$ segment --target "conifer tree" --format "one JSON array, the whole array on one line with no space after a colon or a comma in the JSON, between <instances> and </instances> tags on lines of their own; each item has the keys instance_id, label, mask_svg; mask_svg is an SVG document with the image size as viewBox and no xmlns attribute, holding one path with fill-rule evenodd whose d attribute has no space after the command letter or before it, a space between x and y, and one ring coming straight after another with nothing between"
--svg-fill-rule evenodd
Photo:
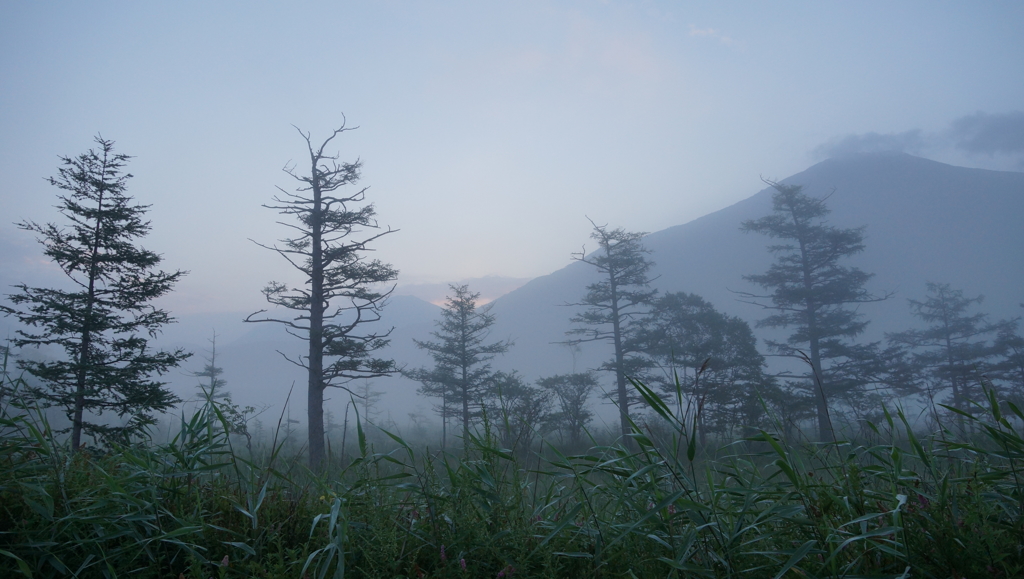
<instances>
[{"instance_id":1,"label":"conifer tree","mask_svg":"<svg viewBox=\"0 0 1024 579\"><path fill-rule=\"evenodd\" d=\"M741 231L759 233L781 241L767 248L777 259L765 273L743 276L748 280L771 292L767 294L740 293L743 298L774 312L757 323L758 327L795 328L786 342L768 341L769 347L779 355L808 360L812 371L800 380L805 390L815 400L819 439L826 440L831 433L827 401L834 397L852 401L869 379L857 380L855 376L869 366L874 347L856 347L850 340L862 333L868 323L854 305L888 299L889 295L875 296L863 287L872 276L857 268L842 265L842 261L864 250L864 227L843 229L828 225L824 219L830 212L824 199L816 199L804 194L801 186L767 182L773 188L773 213L759 219L744 221ZM858 367L858 372L846 371Z\"/></svg>"},{"instance_id":2,"label":"conifer tree","mask_svg":"<svg viewBox=\"0 0 1024 579\"><path fill-rule=\"evenodd\" d=\"M59 213L67 220L67 229L53 223L42 225L28 220L17 225L37 235L45 253L70 279L72 289L36 288L18 284L19 293L8 296L16 308L3 308L16 316L23 326L14 342L18 347L58 346L65 351L63 360L19 360L19 365L43 384L36 392L46 404L62 408L70 419L72 449L80 448L83 433L102 440L124 440L155 421L154 413L168 409L179 400L157 378L191 355L181 350L161 351L151 349L150 342L164 325L174 321L167 312L152 305L152 301L168 293L185 272L157 270L162 257L134 244L151 230L144 216L150 206L135 205L125 191L131 175L123 171L129 156L114 153L114 142L96 136L96 148L74 158L64 157L57 176L49 178L49 183L67 193L60 195ZM98 417L111 412L124 422L120 425L103 424Z\"/></svg>"},{"instance_id":3,"label":"conifer tree","mask_svg":"<svg viewBox=\"0 0 1024 579\"><path fill-rule=\"evenodd\" d=\"M650 253L641 242L646 233L627 232L622 229L608 230L607 225L599 226L591 222L594 228L590 237L598 242L598 251L589 254L584 250L571 256L574 260L588 264L598 271L600 280L587 286L587 293L580 302L567 304L583 308L582 312L572 317L570 321L578 326L566 333L581 337L567 341L571 346L587 342L604 342L613 345L613 358L602 366L604 370L612 372L616 380L615 400L619 409L621 434L627 441L631 430L629 415L629 408L633 403L627 391L627 376L634 365L636 349L630 348L631 338L640 327L639 322L658 291L650 288L649 270L655 264L646 257Z\"/></svg>"},{"instance_id":4,"label":"conifer tree","mask_svg":"<svg viewBox=\"0 0 1024 579\"><path fill-rule=\"evenodd\" d=\"M1020 319L1003 321L994 344L1000 358L991 364L990 373L1004 383L1011 396L1018 401L1024 403L1024 335L1020 330Z\"/></svg>"},{"instance_id":5,"label":"conifer tree","mask_svg":"<svg viewBox=\"0 0 1024 579\"><path fill-rule=\"evenodd\" d=\"M284 283L272 281L262 291L268 303L297 312L294 318L271 317L261 310L246 317L246 322L271 322L283 325L288 333L307 342L307 354L289 361L305 369L307 374L307 409L309 464L314 470L319 468L325 456L324 413L324 392L329 387L341 387L353 380L387 376L397 370L393 360L375 357L375 353L389 343L390 329L377 331L370 329L380 318L391 289L375 289L397 278L397 271L390 265L375 259L366 259L372 242L395 231L378 226L374 204L365 204L366 188L351 188L359 181L361 162L338 162L338 156L324 152L337 136L354 129L341 124L319 147L313 145L309 133L299 131L307 146L309 175L297 173L292 165L283 170L299 183L295 194L280 189L284 197L274 197L274 204L264 206L296 219L297 224L283 224L295 231L294 237L281 240L282 246L260 245L277 253L302 274L305 284L293 288Z\"/></svg>"},{"instance_id":6,"label":"conifer tree","mask_svg":"<svg viewBox=\"0 0 1024 579\"><path fill-rule=\"evenodd\" d=\"M209 422L208 427L212 431L216 429L216 423L220 423L222 418L225 425L230 433L244 436L251 444L251 436L248 431L248 420L256 411L254 407L250 406L241 407L233 401L231 394L227 389L227 381L221 377L225 370L217 364L217 336L215 332L210 340L211 346L206 363L201 371L192 373L193 377L204 379L197 386L202 400L211 403L216 403L219 415L211 412L208 416Z\"/></svg>"},{"instance_id":7,"label":"conifer tree","mask_svg":"<svg viewBox=\"0 0 1024 579\"><path fill-rule=\"evenodd\" d=\"M1014 322L990 323L987 314L969 311L982 302L983 296L967 298L962 290L952 289L950 284L927 282L927 296L922 300L908 299L912 314L927 324L927 328L910 330L888 335L890 342L911 348L912 361L919 374L924 374L933 400L943 391L947 394L938 400L964 412L972 412L971 401L980 401L984 398L981 391L982 375L987 369L987 363L1000 352L998 339L1001 333L1008 335L1014 327ZM956 415L960 426L964 426L963 416Z\"/></svg>"},{"instance_id":8,"label":"conifer tree","mask_svg":"<svg viewBox=\"0 0 1024 579\"><path fill-rule=\"evenodd\" d=\"M197 386L204 399L213 400L220 400L231 397L225 387L227 381L220 377L224 372L223 368L217 366L217 352L216 341L217 335L215 332L210 340L211 345L209 358L206 359L206 363L201 371L193 373L193 377L206 379Z\"/></svg>"},{"instance_id":9,"label":"conifer tree","mask_svg":"<svg viewBox=\"0 0 1024 579\"><path fill-rule=\"evenodd\" d=\"M484 405L488 394L487 389L494 376L489 363L496 355L506 353L512 341L487 343L491 327L496 320L489 307L479 308L475 305L481 294L471 292L467 285L450 285L453 295L448 296L436 329L432 334L436 341L415 341L416 345L430 354L434 361L434 368L423 368L407 372L406 376L421 383L420 392L426 396L441 398L443 404L439 407L445 432L448 417L457 417L461 421L464 439L468 439L469 426Z\"/></svg>"}]
</instances>

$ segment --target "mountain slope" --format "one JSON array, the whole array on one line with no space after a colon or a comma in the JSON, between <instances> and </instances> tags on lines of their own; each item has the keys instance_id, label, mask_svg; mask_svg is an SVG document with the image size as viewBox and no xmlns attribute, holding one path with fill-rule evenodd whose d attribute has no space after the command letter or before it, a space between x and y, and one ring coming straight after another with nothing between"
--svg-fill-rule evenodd
<instances>
[{"instance_id":1,"label":"mountain slope","mask_svg":"<svg viewBox=\"0 0 1024 579\"><path fill-rule=\"evenodd\" d=\"M971 295L985 294L983 309L995 318L1016 316L1024 312L1018 306L1024 299L1024 173L999 172L956 167L904 154L873 154L826 160L782 182L804 185L806 193L819 197L828 196L829 222L840 227L866 226L866 250L849 262L876 276L867 285L874 293L896 292L893 298L880 303L863 305L861 311L873 320L865 339L880 339L885 331L900 330L915 325L907 306L907 298L921 298L927 281L947 282ZM746 274L763 272L773 260L766 250L767 237L740 232L740 223L770 213L772 188L768 187L745 200L691 222L650 234L644 242L652 250L654 285L661 290L698 293L723 311L754 323L766 314L761 308L737 301L735 291L759 291L741 278ZM573 359L567 348L550 345L563 339L572 311L558 304L580 300L594 273L584 264L577 263L535 280L495 301L494 310L498 317L497 334L513 336L518 343L500 365L518 368L532 376L573 370ZM610 355L610 345L589 345L576 360L577 369L595 366Z\"/></svg>"}]
</instances>

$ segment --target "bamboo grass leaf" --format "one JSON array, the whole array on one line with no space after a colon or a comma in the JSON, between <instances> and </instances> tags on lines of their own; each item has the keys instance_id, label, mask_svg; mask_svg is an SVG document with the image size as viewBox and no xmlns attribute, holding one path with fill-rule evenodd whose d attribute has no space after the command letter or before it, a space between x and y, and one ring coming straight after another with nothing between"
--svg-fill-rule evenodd
<instances>
[{"instance_id":1,"label":"bamboo grass leaf","mask_svg":"<svg viewBox=\"0 0 1024 579\"><path fill-rule=\"evenodd\" d=\"M18 571L23 575L29 578L33 577L31 569L25 561L16 555L8 551L0 549L0 554L9 558L14 559L18 566Z\"/></svg>"},{"instance_id":2,"label":"bamboo grass leaf","mask_svg":"<svg viewBox=\"0 0 1024 579\"><path fill-rule=\"evenodd\" d=\"M786 563L778 572L774 577L774 579L781 579L789 570L793 568L809 553L816 543L816 540L809 540L802 545L797 549L793 553Z\"/></svg>"}]
</instances>

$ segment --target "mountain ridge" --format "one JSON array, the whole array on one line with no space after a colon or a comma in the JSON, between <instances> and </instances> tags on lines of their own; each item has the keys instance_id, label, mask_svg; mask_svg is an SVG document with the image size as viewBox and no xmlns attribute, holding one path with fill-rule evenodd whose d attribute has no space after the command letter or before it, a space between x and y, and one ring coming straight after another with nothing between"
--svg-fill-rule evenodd
<instances>
[{"instance_id":1,"label":"mountain ridge","mask_svg":"<svg viewBox=\"0 0 1024 579\"><path fill-rule=\"evenodd\" d=\"M892 300L862 306L861 311L872 320L864 339L882 339L886 331L898 331L914 325L905 299L923 297L926 281L947 282L969 295L986 295L981 311L990 311L993 319L1020 315L1017 306L1024 298L1024 225L1013 223L1024 216L1024 174L958 167L902 153L872 153L825 160L780 181L786 184L801 184L812 197L828 196L829 223L843 228L866 226L865 250L848 262L874 275L867 287L875 293L898 292ZM747 320L752 326L765 315L763 308L738 301L735 291L759 291L742 276L762 272L772 263L767 237L740 232L741 222L770 214L772 188L768 186L742 201L688 222L648 234L643 242L651 250L653 286L662 291L684 291L700 295L724 312ZM555 305L577 301L585 294L585 285L596 278L584 263L575 263L536 279L493 302L498 319L494 332L519 338L519 345L498 364L510 369L530 363L562 372L572 371L573 359L566 352L545 346L563 340L571 310ZM593 368L607 357L609 348L595 343L575 364ZM760 339L780 334L756 330Z\"/></svg>"}]
</instances>

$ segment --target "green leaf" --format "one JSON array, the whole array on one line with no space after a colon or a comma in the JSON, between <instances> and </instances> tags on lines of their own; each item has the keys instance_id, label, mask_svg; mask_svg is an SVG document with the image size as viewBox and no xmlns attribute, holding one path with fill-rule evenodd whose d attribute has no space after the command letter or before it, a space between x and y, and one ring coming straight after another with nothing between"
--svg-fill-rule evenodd
<instances>
[{"instance_id":1,"label":"green leaf","mask_svg":"<svg viewBox=\"0 0 1024 579\"><path fill-rule=\"evenodd\" d=\"M243 542L235 542L225 541L222 543L239 549L240 549L250 556L255 557L257 555L255 551L252 547L247 544Z\"/></svg>"},{"instance_id":2,"label":"green leaf","mask_svg":"<svg viewBox=\"0 0 1024 579\"><path fill-rule=\"evenodd\" d=\"M687 457L688 461L692 463L694 460L696 452L697 428L697 421L698 420L694 419L691 433L687 448Z\"/></svg>"},{"instance_id":3,"label":"green leaf","mask_svg":"<svg viewBox=\"0 0 1024 579\"><path fill-rule=\"evenodd\" d=\"M16 555L8 551L0 549L0 555L6 556L15 560L18 566L19 572L23 575L30 578L33 576L31 570L26 562Z\"/></svg>"},{"instance_id":4,"label":"green leaf","mask_svg":"<svg viewBox=\"0 0 1024 579\"><path fill-rule=\"evenodd\" d=\"M525 559L530 560L543 547L561 532L565 527L574 522L576 516L583 508L583 503L577 503L575 507L561 518L559 522L554 528L537 546ZM562 555L565 556L572 556L570 555Z\"/></svg>"},{"instance_id":5,"label":"green leaf","mask_svg":"<svg viewBox=\"0 0 1024 579\"><path fill-rule=\"evenodd\" d=\"M774 579L780 579L792 568L804 558L808 554L815 544L815 540L809 540L797 549L792 555L787 562L774 577Z\"/></svg>"},{"instance_id":6,"label":"green leaf","mask_svg":"<svg viewBox=\"0 0 1024 579\"><path fill-rule=\"evenodd\" d=\"M975 421L978 419L975 416L967 412L951 406L944 404L940 404L938 405L954 413L968 418Z\"/></svg>"},{"instance_id":7,"label":"green leaf","mask_svg":"<svg viewBox=\"0 0 1024 579\"><path fill-rule=\"evenodd\" d=\"M668 406L653 390L638 380L633 378L629 378L632 385L636 388L643 398L645 402L663 418L670 422L674 422L675 418Z\"/></svg>"}]
</instances>

